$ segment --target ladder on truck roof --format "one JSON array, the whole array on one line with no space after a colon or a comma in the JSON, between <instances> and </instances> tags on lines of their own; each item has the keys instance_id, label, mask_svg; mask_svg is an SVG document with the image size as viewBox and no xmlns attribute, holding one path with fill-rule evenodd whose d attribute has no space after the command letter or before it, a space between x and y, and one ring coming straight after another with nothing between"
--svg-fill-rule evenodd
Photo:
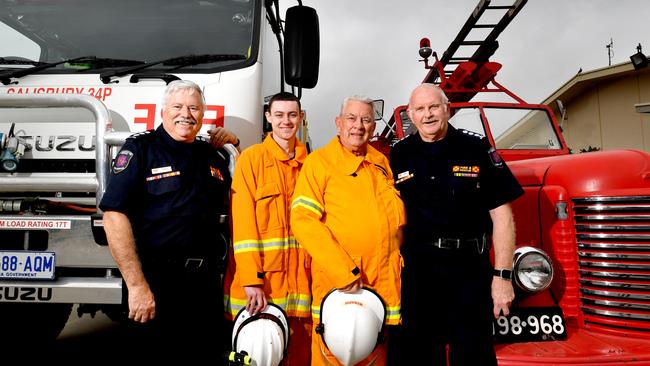
<instances>
[{"instance_id":1,"label":"ladder on truck roof","mask_svg":"<svg viewBox=\"0 0 650 366\"><path fill-rule=\"evenodd\" d=\"M479 4L475 8L455 38L451 43L438 61L441 65L444 71L445 77L449 77L458 65L464 62L469 61L480 63L487 62L498 48L498 43L497 38L500 34L510 23L519 12L528 0L516 0L510 5L491 5L491 0L480 0ZM433 66L423 81L425 83L440 83L439 69ZM498 21L491 23L484 22L489 18L492 19L501 15ZM470 57L461 55L458 53L468 54L474 46L476 48ZM486 29L491 31L484 33L481 37L479 29ZM473 30L472 36L478 37L478 39L468 39L468 37Z\"/></svg>"},{"instance_id":2,"label":"ladder on truck roof","mask_svg":"<svg viewBox=\"0 0 650 366\"><path fill-rule=\"evenodd\" d=\"M422 82L438 84L445 91L450 102L467 102L490 82L496 83L493 79L501 65L497 63L490 63L489 60L498 48L497 38L529 0L515 0L509 5L491 5L492 0L480 0L459 32L440 59L436 59L434 65L429 65L426 59L422 60L429 71ZM384 145L391 146L401 138L404 132L410 129L410 121L402 110L403 115L400 119L404 125L397 126L395 115L392 116L381 133L372 138L378 142L373 145L385 153L390 149ZM520 100L500 85L497 87L512 96L516 100ZM469 36L477 38L468 40ZM499 20L492 22L488 22L495 19Z\"/></svg>"}]
</instances>

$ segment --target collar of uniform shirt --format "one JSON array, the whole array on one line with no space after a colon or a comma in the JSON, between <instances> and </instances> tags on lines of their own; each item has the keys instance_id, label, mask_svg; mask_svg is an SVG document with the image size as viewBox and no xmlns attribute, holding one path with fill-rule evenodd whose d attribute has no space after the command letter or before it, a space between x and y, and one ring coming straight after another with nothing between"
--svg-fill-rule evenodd
<instances>
[{"instance_id":1,"label":"collar of uniform shirt","mask_svg":"<svg viewBox=\"0 0 650 366\"><path fill-rule=\"evenodd\" d=\"M364 156L357 156L348 150L336 139L331 143L336 143L338 146L340 154L340 170L347 175L353 175L358 170L359 166L363 161L367 161L372 164L383 167L385 164L380 157L381 153L374 149L372 146L368 145Z\"/></svg>"}]
</instances>

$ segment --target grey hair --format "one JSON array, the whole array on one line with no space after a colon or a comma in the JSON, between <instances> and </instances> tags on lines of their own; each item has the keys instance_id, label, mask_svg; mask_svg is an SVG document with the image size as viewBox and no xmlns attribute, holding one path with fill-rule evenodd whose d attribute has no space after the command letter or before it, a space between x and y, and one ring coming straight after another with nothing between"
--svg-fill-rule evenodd
<instances>
[{"instance_id":1,"label":"grey hair","mask_svg":"<svg viewBox=\"0 0 650 366\"><path fill-rule=\"evenodd\" d=\"M207 106L203 92L199 86L195 83L191 81L187 80L174 80L168 84L164 92L162 101L162 105L165 106L170 96L175 93L182 90L185 91L185 90L198 93L201 97L203 109Z\"/></svg>"},{"instance_id":2,"label":"grey hair","mask_svg":"<svg viewBox=\"0 0 650 366\"><path fill-rule=\"evenodd\" d=\"M345 108L349 102L354 101L360 102L366 104L370 106L373 112L373 119L375 118L374 113L375 115L373 100L365 96L361 95L351 95L353 96L349 96L344 99L341 106L340 115L342 115Z\"/></svg>"},{"instance_id":3,"label":"grey hair","mask_svg":"<svg viewBox=\"0 0 650 366\"><path fill-rule=\"evenodd\" d=\"M422 83L415 88L411 94L411 98L416 91L422 89L428 89L433 90L437 92L441 98L443 103L447 104L449 100L446 94L443 90L443 89L436 85L431 83ZM409 107L411 103L411 99L410 97L409 99Z\"/></svg>"}]
</instances>

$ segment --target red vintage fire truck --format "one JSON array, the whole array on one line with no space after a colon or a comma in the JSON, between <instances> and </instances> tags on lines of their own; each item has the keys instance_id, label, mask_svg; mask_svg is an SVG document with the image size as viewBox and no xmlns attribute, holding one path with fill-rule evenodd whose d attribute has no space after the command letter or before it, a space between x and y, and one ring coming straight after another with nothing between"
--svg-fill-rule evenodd
<instances>
[{"instance_id":1,"label":"red vintage fire truck","mask_svg":"<svg viewBox=\"0 0 650 366\"><path fill-rule=\"evenodd\" d=\"M450 99L452 112L451 125L485 135L509 166L525 191L525 195L513 203L517 232L517 248L514 258L514 280L517 292L511 315L494 321L494 331L500 365L650 365L650 154L634 150L619 150L573 154L567 146L551 109L545 105L528 103L494 79L502 65L489 60L498 46L496 39L525 4L527 0L515 0L512 5L496 6L489 0L481 0L449 48L439 57L431 50L428 39L421 40L420 52L427 74L423 82L439 84ZM416 131L408 117L405 106L398 106L374 144L387 151L394 142ZM486 24L484 14L502 11L499 21ZM507 96L508 102L471 101L477 99L485 100L487 96ZM485 35L477 40L468 37L482 29ZM475 47L469 54L466 47ZM427 61L433 56L433 65Z\"/></svg>"}]
</instances>

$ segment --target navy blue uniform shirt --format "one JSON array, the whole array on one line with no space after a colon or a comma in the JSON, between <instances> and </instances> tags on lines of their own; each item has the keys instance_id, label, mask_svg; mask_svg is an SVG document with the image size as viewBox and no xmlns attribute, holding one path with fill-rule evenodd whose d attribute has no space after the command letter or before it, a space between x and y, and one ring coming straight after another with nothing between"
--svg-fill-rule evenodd
<instances>
[{"instance_id":1,"label":"navy blue uniform shirt","mask_svg":"<svg viewBox=\"0 0 650 366\"><path fill-rule=\"evenodd\" d=\"M141 257L199 257L222 256L225 250L221 240L216 240L218 226L226 229L228 225L219 225L219 215L228 215L231 178L228 169L228 154L223 150L215 150L209 143L197 139L191 143L175 141L160 125L156 130L144 132L128 138L114 161L111 176L100 206L103 211L112 210L127 214L132 226L137 248Z\"/></svg>"},{"instance_id":2,"label":"navy blue uniform shirt","mask_svg":"<svg viewBox=\"0 0 650 366\"><path fill-rule=\"evenodd\" d=\"M405 228L405 246L414 241L426 241L441 237L446 238L476 238L492 231L492 223L488 211L511 201L523 194L523 190L508 168L495 151L491 153L488 140L469 131L457 129L450 125L447 134L442 140L434 142L424 142L418 133L409 136L396 144L391 151L391 168L396 180L396 186L405 204L407 215L407 224Z\"/></svg>"}]
</instances>

